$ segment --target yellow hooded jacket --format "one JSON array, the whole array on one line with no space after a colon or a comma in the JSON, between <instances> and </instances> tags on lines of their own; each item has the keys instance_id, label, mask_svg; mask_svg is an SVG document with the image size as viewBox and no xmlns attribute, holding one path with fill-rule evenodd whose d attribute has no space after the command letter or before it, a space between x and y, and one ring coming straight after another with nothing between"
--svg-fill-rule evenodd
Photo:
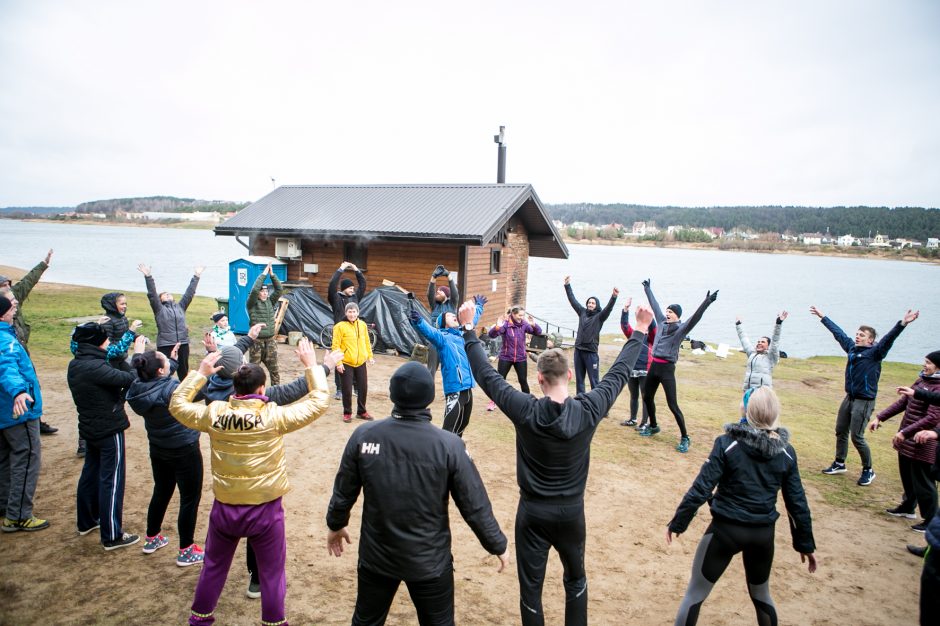
<instances>
[{"instance_id":1,"label":"yellow hooded jacket","mask_svg":"<svg viewBox=\"0 0 940 626\"><path fill-rule=\"evenodd\" d=\"M209 433L211 448L211 466L214 496L222 503L237 505L256 505L272 501L288 492L289 488L282 435L310 424L322 415L329 406L327 381L322 367L318 365L304 370L310 393L302 400L285 407L258 399L231 399L227 402L215 401L208 405L191 401L208 380L196 371L191 371L173 394L169 406L170 411L177 420L189 428Z\"/></svg>"},{"instance_id":2,"label":"yellow hooded jacket","mask_svg":"<svg viewBox=\"0 0 940 626\"><path fill-rule=\"evenodd\" d=\"M352 367L358 367L373 358L367 325L360 319L353 322L345 320L335 323L333 331L332 350L341 350L343 354L343 363Z\"/></svg>"}]
</instances>

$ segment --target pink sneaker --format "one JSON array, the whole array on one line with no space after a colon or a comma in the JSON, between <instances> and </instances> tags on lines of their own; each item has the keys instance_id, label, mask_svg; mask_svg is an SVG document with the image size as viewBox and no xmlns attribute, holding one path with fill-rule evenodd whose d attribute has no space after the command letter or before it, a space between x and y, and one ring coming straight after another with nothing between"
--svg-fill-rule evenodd
<instances>
[{"instance_id":1,"label":"pink sneaker","mask_svg":"<svg viewBox=\"0 0 940 626\"><path fill-rule=\"evenodd\" d=\"M494 401L490 401L486 407L486 411L495 411L497 407Z\"/></svg>"}]
</instances>

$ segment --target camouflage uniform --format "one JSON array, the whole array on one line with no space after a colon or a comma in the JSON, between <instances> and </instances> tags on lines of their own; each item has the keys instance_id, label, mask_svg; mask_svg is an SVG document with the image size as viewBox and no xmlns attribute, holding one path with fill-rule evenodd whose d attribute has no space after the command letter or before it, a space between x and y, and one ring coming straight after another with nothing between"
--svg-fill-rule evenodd
<instances>
[{"instance_id":1,"label":"camouflage uniform","mask_svg":"<svg viewBox=\"0 0 940 626\"><path fill-rule=\"evenodd\" d=\"M273 289L266 300L260 300L258 296L265 280L266 276L263 272L256 280L249 294L246 305L251 325L262 323L267 324L260 332L258 337L250 348L249 357L251 363L264 363L268 370L271 385L279 385L279 376L277 350L274 325L275 318L274 307L283 292L281 281L272 273L270 277L273 284Z\"/></svg>"}]
</instances>

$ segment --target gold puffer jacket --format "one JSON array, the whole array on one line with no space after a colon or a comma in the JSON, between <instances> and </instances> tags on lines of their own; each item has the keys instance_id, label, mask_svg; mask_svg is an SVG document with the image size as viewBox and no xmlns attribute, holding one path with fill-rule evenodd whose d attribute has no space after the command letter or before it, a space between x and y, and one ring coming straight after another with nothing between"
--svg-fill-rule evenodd
<instances>
[{"instance_id":1,"label":"gold puffer jacket","mask_svg":"<svg viewBox=\"0 0 940 626\"><path fill-rule=\"evenodd\" d=\"M188 427L209 434L211 446L211 466L214 495L220 502L237 505L255 505L272 501L288 492L289 488L282 435L310 424L324 413L329 405L327 381L322 367L317 365L304 371L310 392L303 400L283 407L257 399L231 399L227 402L215 401L208 405L193 403L193 398L208 380L196 371L191 371L173 394L169 406L170 411L177 420Z\"/></svg>"}]
</instances>

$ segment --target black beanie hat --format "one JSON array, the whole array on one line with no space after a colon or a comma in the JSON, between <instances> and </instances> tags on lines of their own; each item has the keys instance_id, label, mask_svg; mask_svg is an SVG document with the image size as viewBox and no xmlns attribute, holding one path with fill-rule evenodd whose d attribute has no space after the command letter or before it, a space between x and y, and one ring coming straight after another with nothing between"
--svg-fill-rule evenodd
<instances>
[{"instance_id":1,"label":"black beanie hat","mask_svg":"<svg viewBox=\"0 0 940 626\"><path fill-rule=\"evenodd\" d=\"M426 366L414 361L409 361L399 367L390 379L389 388L390 399L396 407L403 409L426 409L434 400L435 392L433 379Z\"/></svg>"},{"instance_id":2,"label":"black beanie hat","mask_svg":"<svg viewBox=\"0 0 940 626\"><path fill-rule=\"evenodd\" d=\"M667 310L672 310L676 314L677 318L682 318L682 309L681 305L677 304L671 304L667 306Z\"/></svg>"},{"instance_id":3,"label":"black beanie hat","mask_svg":"<svg viewBox=\"0 0 940 626\"><path fill-rule=\"evenodd\" d=\"M932 362L936 366L940 367L940 350L929 353L926 355L926 359Z\"/></svg>"},{"instance_id":4,"label":"black beanie hat","mask_svg":"<svg viewBox=\"0 0 940 626\"><path fill-rule=\"evenodd\" d=\"M353 280L346 278L340 282L340 290L342 291L350 287L354 286Z\"/></svg>"},{"instance_id":5,"label":"black beanie hat","mask_svg":"<svg viewBox=\"0 0 940 626\"><path fill-rule=\"evenodd\" d=\"M13 306L12 302L4 295L0 293L0 316L5 315Z\"/></svg>"},{"instance_id":6,"label":"black beanie hat","mask_svg":"<svg viewBox=\"0 0 940 626\"><path fill-rule=\"evenodd\" d=\"M211 320L215 323L218 323L223 317L227 317L226 313L221 311L216 313L211 316Z\"/></svg>"},{"instance_id":7,"label":"black beanie hat","mask_svg":"<svg viewBox=\"0 0 940 626\"><path fill-rule=\"evenodd\" d=\"M83 344L91 344L99 347L108 337L107 333L97 322L88 322L77 326L76 326L72 334L72 338L76 343Z\"/></svg>"}]
</instances>

